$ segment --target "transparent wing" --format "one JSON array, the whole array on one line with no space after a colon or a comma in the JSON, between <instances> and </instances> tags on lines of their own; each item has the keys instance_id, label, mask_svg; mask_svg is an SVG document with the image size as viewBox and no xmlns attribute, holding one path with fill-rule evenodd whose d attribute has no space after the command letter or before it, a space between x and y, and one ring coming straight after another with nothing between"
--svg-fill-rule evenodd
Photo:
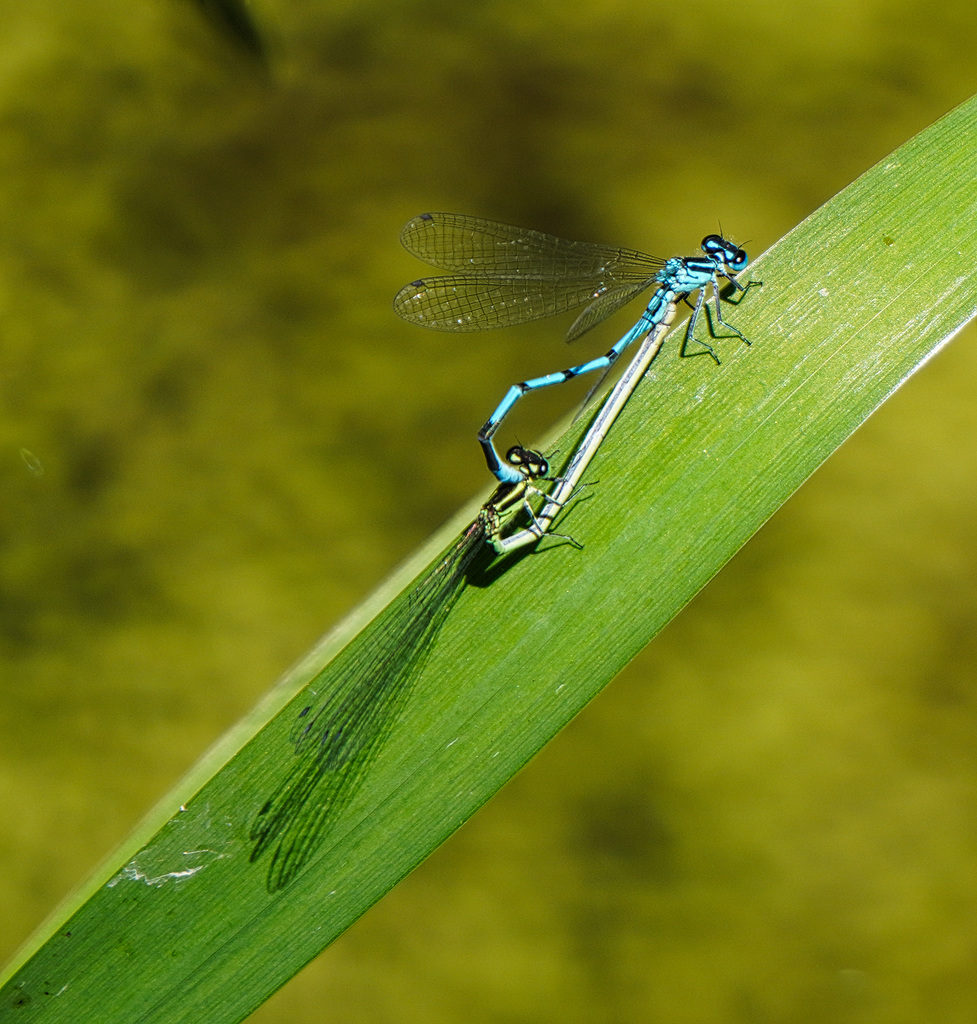
<instances>
[{"instance_id":1,"label":"transparent wing","mask_svg":"<svg viewBox=\"0 0 977 1024\"><path fill-rule=\"evenodd\" d=\"M664 262L634 250L566 240L548 234L459 214L431 213L415 217L402 229L401 240L410 253L435 267L455 272L452 276L421 279L403 287L394 300L394 310L404 319L439 331L468 332L518 324L568 311L586 303L592 303L570 330L568 341L577 338L650 285Z\"/></svg>"},{"instance_id":2,"label":"transparent wing","mask_svg":"<svg viewBox=\"0 0 977 1024\"><path fill-rule=\"evenodd\" d=\"M468 332L518 324L554 315L591 303L571 328L566 340L573 341L651 285L665 262L635 250L567 240L552 235L460 214L426 213L412 219L403 229L400 238L407 250L430 265L452 272L452 276L425 278L405 286L394 299L394 311L410 322L443 331Z\"/></svg>"},{"instance_id":3,"label":"transparent wing","mask_svg":"<svg viewBox=\"0 0 977 1024\"><path fill-rule=\"evenodd\" d=\"M437 330L457 332L472 332L497 327L510 326L553 315L575 308L597 297L600 293L592 282L553 279L501 278L450 276L418 280L402 288L394 300L394 309L403 318L411 322Z\"/></svg>"},{"instance_id":4,"label":"transparent wing","mask_svg":"<svg viewBox=\"0 0 977 1024\"><path fill-rule=\"evenodd\" d=\"M592 243L566 240L553 235L460 214L442 213L426 213L412 219L401 231L401 241L408 251L430 265L450 272L476 276L547 278L597 282L606 280L608 285L651 278L664 261L635 250Z\"/></svg>"},{"instance_id":5,"label":"transparent wing","mask_svg":"<svg viewBox=\"0 0 977 1024\"><path fill-rule=\"evenodd\" d=\"M601 295L591 302L575 320L567 332L566 341L572 342L617 311L654 283L654 278L628 285L620 286Z\"/></svg>"},{"instance_id":6,"label":"transparent wing","mask_svg":"<svg viewBox=\"0 0 977 1024\"><path fill-rule=\"evenodd\" d=\"M438 564L400 601L398 609L370 634L341 653L310 685L311 703L301 713L291 734L297 755L288 773L257 813L250 829L252 863L271 851L265 884L271 893L286 887L301 871L320 846L330 826L354 796L409 699L416 674L463 584L468 566L483 545L484 531L477 520Z\"/></svg>"}]
</instances>

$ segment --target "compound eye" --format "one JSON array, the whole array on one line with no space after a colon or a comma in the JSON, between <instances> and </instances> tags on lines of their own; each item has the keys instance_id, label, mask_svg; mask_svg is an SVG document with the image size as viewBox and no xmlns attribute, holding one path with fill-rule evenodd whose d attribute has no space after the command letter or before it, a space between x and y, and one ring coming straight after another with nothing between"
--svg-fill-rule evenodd
<instances>
[{"instance_id":1,"label":"compound eye","mask_svg":"<svg viewBox=\"0 0 977 1024\"><path fill-rule=\"evenodd\" d=\"M735 271L739 271L743 269L748 265L749 259L748 254L742 249L736 249L732 257L727 260L727 264Z\"/></svg>"},{"instance_id":2,"label":"compound eye","mask_svg":"<svg viewBox=\"0 0 977 1024\"><path fill-rule=\"evenodd\" d=\"M729 243L719 235L711 234L702 239L701 250L708 255L713 256L720 254L727 254L729 251Z\"/></svg>"},{"instance_id":3,"label":"compound eye","mask_svg":"<svg viewBox=\"0 0 977 1024\"><path fill-rule=\"evenodd\" d=\"M519 446L513 446L506 452L506 461L515 466L521 466L525 462L526 450Z\"/></svg>"}]
</instances>

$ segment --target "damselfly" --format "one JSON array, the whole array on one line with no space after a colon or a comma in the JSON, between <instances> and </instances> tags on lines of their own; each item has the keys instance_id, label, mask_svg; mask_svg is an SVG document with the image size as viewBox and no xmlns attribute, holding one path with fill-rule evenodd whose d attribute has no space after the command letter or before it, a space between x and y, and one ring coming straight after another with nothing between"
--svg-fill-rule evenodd
<instances>
[{"instance_id":1,"label":"damselfly","mask_svg":"<svg viewBox=\"0 0 977 1024\"><path fill-rule=\"evenodd\" d=\"M732 276L748 266L748 253L719 235L707 235L701 243L703 256L659 259L634 250L566 240L547 234L459 214L427 213L411 219L401 232L401 242L417 258L452 275L417 280L401 289L394 300L395 312L409 321L442 331L467 332L522 323L587 305L568 330L567 341L574 341L651 286L658 285L640 319L606 354L573 367L513 385L477 435L490 470L501 481L514 480L511 468L499 456L492 440L501 422L523 394L595 371L607 372L630 344L658 326L679 300L688 302L691 292L700 291L685 331L682 355L693 341L719 362L710 344L693 336L708 284L713 285L716 321L748 344L746 337L721 317L720 278L742 291L747 290Z\"/></svg>"}]
</instances>

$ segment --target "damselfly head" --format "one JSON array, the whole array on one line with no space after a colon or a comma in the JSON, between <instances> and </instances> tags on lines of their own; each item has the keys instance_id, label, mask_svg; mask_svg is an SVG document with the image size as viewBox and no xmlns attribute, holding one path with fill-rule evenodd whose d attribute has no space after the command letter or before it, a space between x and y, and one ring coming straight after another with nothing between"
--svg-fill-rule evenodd
<instances>
[{"instance_id":1,"label":"damselfly head","mask_svg":"<svg viewBox=\"0 0 977 1024\"><path fill-rule=\"evenodd\" d=\"M506 452L506 461L512 466L521 470L527 479L533 480L545 477L549 471L549 465L547 460L540 452L518 446L513 446Z\"/></svg>"},{"instance_id":2,"label":"damselfly head","mask_svg":"<svg viewBox=\"0 0 977 1024\"><path fill-rule=\"evenodd\" d=\"M749 259L748 254L733 243L719 235L713 234L707 236L702 240L701 247L703 252L710 257L719 260L735 272L741 271L748 265Z\"/></svg>"}]
</instances>

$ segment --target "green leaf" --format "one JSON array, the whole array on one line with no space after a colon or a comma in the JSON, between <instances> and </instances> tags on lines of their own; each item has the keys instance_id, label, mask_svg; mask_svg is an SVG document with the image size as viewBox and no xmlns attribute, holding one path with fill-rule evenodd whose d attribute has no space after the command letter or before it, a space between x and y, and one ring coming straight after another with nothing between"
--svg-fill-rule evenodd
<instances>
[{"instance_id":1,"label":"green leaf","mask_svg":"<svg viewBox=\"0 0 977 1024\"><path fill-rule=\"evenodd\" d=\"M268 892L264 862L250 863L249 831L256 812L294 762L288 736L305 696L291 697L432 555L430 546L315 651L179 788L21 956L1 993L0 1021L238 1021L320 951L458 827L599 691L683 606L844 439L975 313L974 269L977 259L977 101L971 100L910 141L797 227L751 268L764 287L752 289L727 317L754 342L749 349L734 337L718 343L722 365L705 358L677 359L677 342L669 341L592 466L594 484L566 515L561 527L585 543L583 552L553 542L490 573L491 586L467 586L411 679L411 698L371 768L303 872L282 891ZM559 444L568 453L584 428L579 424ZM403 614L403 597L381 615Z\"/></svg>"}]
</instances>

